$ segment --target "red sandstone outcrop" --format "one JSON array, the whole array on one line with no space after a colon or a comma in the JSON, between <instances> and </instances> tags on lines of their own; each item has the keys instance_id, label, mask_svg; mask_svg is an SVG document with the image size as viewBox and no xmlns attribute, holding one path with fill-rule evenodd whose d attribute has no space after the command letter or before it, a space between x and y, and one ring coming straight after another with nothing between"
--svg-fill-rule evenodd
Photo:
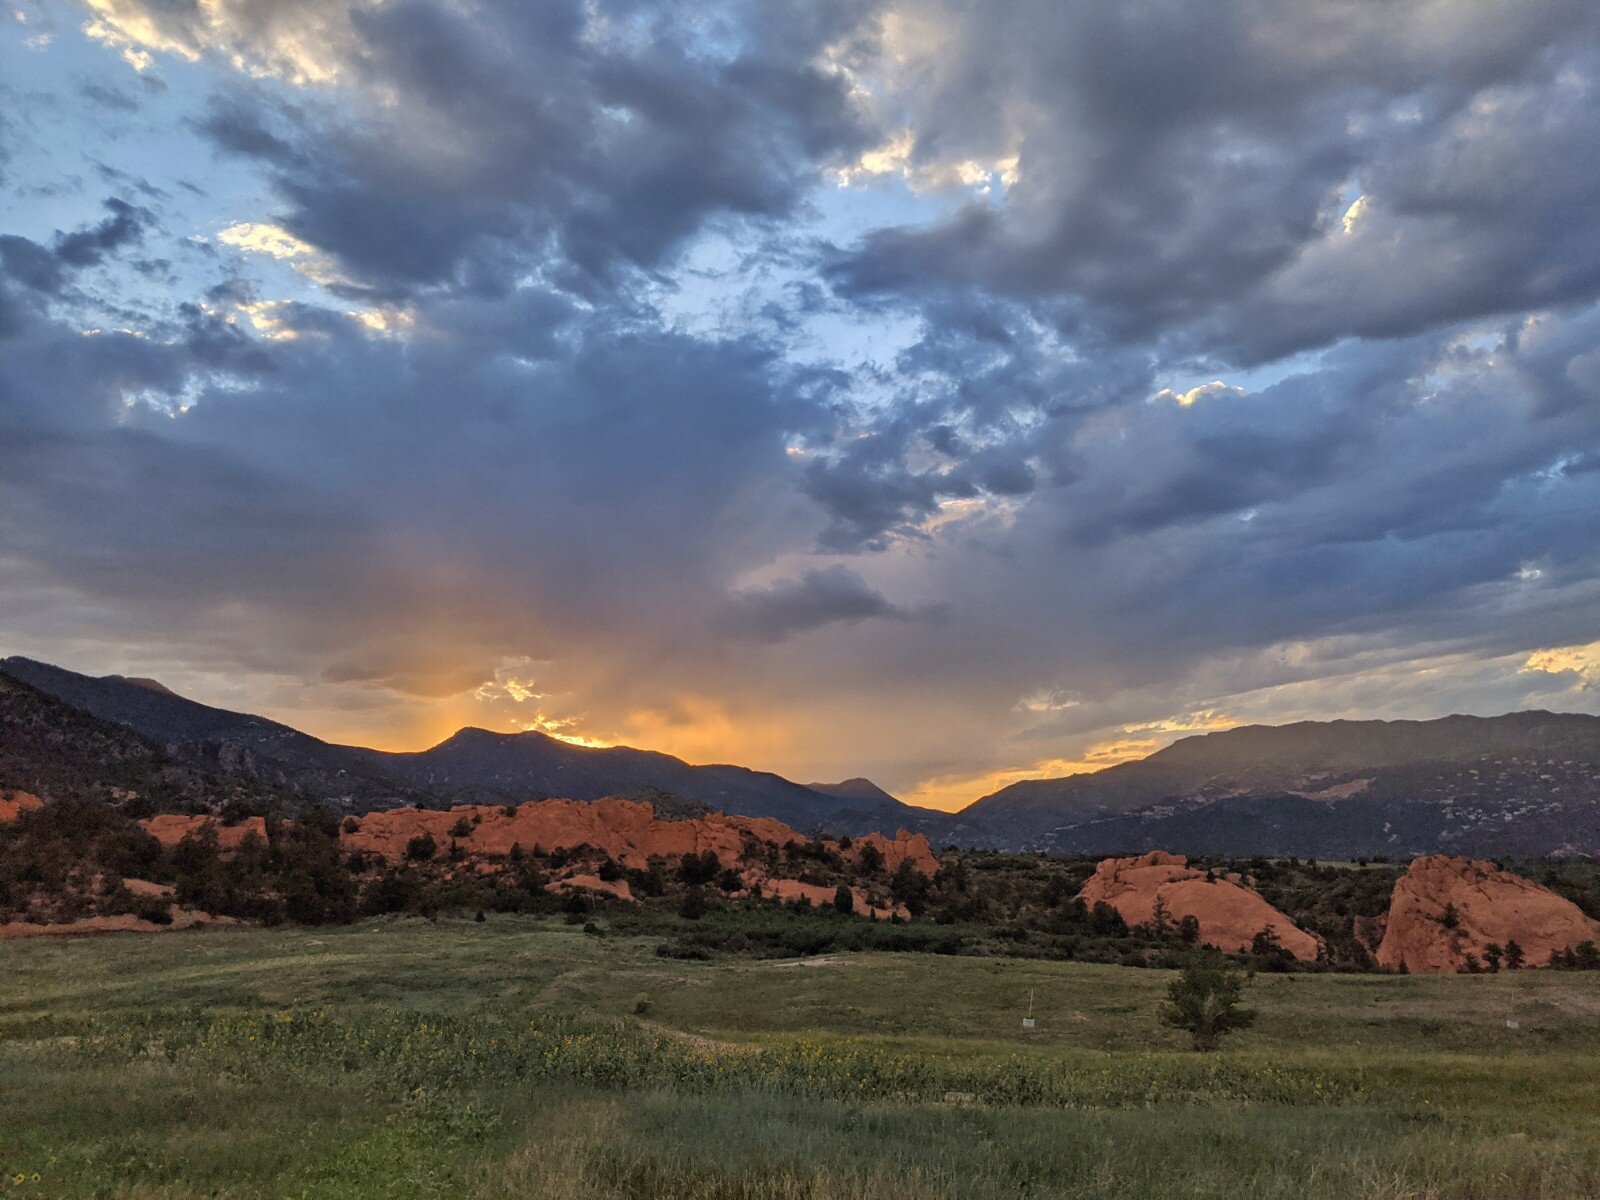
<instances>
[{"instance_id":1,"label":"red sandstone outcrop","mask_svg":"<svg viewBox=\"0 0 1600 1200\"><path fill-rule=\"evenodd\" d=\"M778 820L732 816L715 812L701 818L671 821L656 818L652 805L611 798L587 802L553 799L510 807L474 805L459 806L446 811L405 808L377 811L346 820L341 838L348 849L368 851L394 861L403 857L410 839L427 833L441 849L452 842L469 856L504 857L517 844L523 851L569 849L587 845L632 868L646 868L651 857L673 859L712 852L724 867L737 867L753 843L776 846L805 841L803 836ZM930 874L939 868L924 837L901 832L894 840L868 834L893 870L904 860Z\"/></svg>"},{"instance_id":2,"label":"red sandstone outcrop","mask_svg":"<svg viewBox=\"0 0 1600 1200\"><path fill-rule=\"evenodd\" d=\"M1156 851L1138 857L1103 859L1077 896L1087 905L1103 902L1113 906L1129 925L1145 924L1155 917L1158 900L1172 923L1192 915L1199 923L1201 941L1228 952L1247 951L1256 936L1265 929L1273 932L1281 946L1300 960L1314 961L1320 948L1317 938L1303 930L1236 877L1210 879L1205 872L1190 868L1185 857Z\"/></svg>"},{"instance_id":3,"label":"red sandstone outcrop","mask_svg":"<svg viewBox=\"0 0 1600 1200\"><path fill-rule=\"evenodd\" d=\"M792 879L768 879L759 883L764 896L785 902L804 900L813 907L831 906L835 901L836 888L805 883ZM851 888L854 915L886 920L898 915L903 919L910 915L902 905L891 908L879 908L872 905L859 888Z\"/></svg>"},{"instance_id":4,"label":"red sandstone outcrop","mask_svg":"<svg viewBox=\"0 0 1600 1200\"><path fill-rule=\"evenodd\" d=\"M42 807L43 801L38 797L26 792L18 791L0 792L0 823L15 820L21 813Z\"/></svg>"},{"instance_id":5,"label":"red sandstone outcrop","mask_svg":"<svg viewBox=\"0 0 1600 1200\"><path fill-rule=\"evenodd\" d=\"M645 869L653 857L673 861L687 855L714 854L721 866L741 871L747 894L758 888L763 895L781 900L803 899L815 906L833 904L834 888L774 877L766 859L766 849L807 840L781 821L713 813L690 820L659 820L650 804L613 799L585 802L553 799L511 807L472 805L443 810L391 809L346 819L340 837L347 849L365 851L394 862L404 857L411 839L427 834L441 850L452 845L465 855L470 870L495 870L492 860L508 857L514 845L526 852L572 850L587 846L630 868ZM925 837L901 831L892 839L875 832L855 840L846 856L858 860L863 845L872 845L881 853L886 871L893 872L905 864L930 876L940 868ZM626 881L601 881L597 875L576 871L549 884L551 891L589 890L634 899ZM881 919L907 915L901 907L875 907L860 888L851 890L856 913Z\"/></svg>"},{"instance_id":6,"label":"red sandstone outcrop","mask_svg":"<svg viewBox=\"0 0 1600 1200\"><path fill-rule=\"evenodd\" d=\"M1449 856L1433 856L1414 860L1393 891L1385 933L1376 955L1380 966L1417 973L1451 973L1467 969L1469 955L1484 963L1489 945L1504 947L1513 940L1523 949L1526 966L1547 966L1552 953L1588 941L1600 943L1600 925L1563 897L1522 877L1498 869L1490 863Z\"/></svg>"},{"instance_id":7,"label":"red sandstone outcrop","mask_svg":"<svg viewBox=\"0 0 1600 1200\"><path fill-rule=\"evenodd\" d=\"M920 834L911 834L901 828L892 840L877 832L866 834L854 840L851 855L853 860L859 861L862 848L868 845L875 847L882 857L885 871L892 874L904 863L909 861L913 868L926 875L931 875L937 872L939 865L933 854L927 836Z\"/></svg>"},{"instance_id":8,"label":"red sandstone outcrop","mask_svg":"<svg viewBox=\"0 0 1600 1200\"><path fill-rule=\"evenodd\" d=\"M165 846L175 846L188 836L200 834L209 827L215 829L219 851L226 854L236 851L245 838L252 834L266 840L266 824L264 818L257 816L248 817L234 824L223 824L214 817L206 815L172 814L159 814L139 822L147 831Z\"/></svg>"},{"instance_id":9,"label":"red sandstone outcrop","mask_svg":"<svg viewBox=\"0 0 1600 1200\"><path fill-rule=\"evenodd\" d=\"M213 916L205 912L171 905L171 923L157 924L130 914L82 917L72 921L55 923L36 923L21 921L0 923L0 941L37 937L82 936L111 933L158 933L182 930L202 926L233 926L241 923L233 918Z\"/></svg>"},{"instance_id":10,"label":"red sandstone outcrop","mask_svg":"<svg viewBox=\"0 0 1600 1200\"><path fill-rule=\"evenodd\" d=\"M625 880L608 881L600 879L597 875L585 873L575 873L556 880L549 885L549 890L554 892L589 891L610 895L626 902L634 899L629 883Z\"/></svg>"},{"instance_id":11,"label":"red sandstone outcrop","mask_svg":"<svg viewBox=\"0 0 1600 1200\"><path fill-rule=\"evenodd\" d=\"M470 805L444 810L395 809L372 812L346 821L343 840L348 848L364 850L392 860L402 858L410 839L426 833L442 848L453 842L469 855L505 856L517 844L525 851L569 849L588 844L627 866L645 868L651 856L673 858L712 851L724 866L734 866L745 852L747 838L778 845L805 840L801 835L777 820L728 816L717 812L694 820L672 821L656 819L652 805L609 798L587 803L554 798L513 807Z\"/></svg>"},{"instance_id":12,"label":"red sandstone outcrop","mask_svg":"<svg viewBox=\"0 0 1600 1200\"><path fill-rule=\"evenodd\" d=\"M723 867L739 870L744 882L743 896L755 892L784 901L802 899L815 906L833 904L835 888L774 877L770 848L805 842L806 838L778 820L732 816L715 812L690 820L658 820L651 805L609 798L589 803L555 799L510 806L467 805L446 810L391 809L345 819L339 832L343 847L393 861L404 859L410 840L426 833L441 851L453 845L463 854L458 869L493 874L516 845L526 852L590 848L629 867L645 869L654 857L670 861L711 852ZM208 814L159 814L139 823L168 848L208 830L215 831L219 851L226 857L236 852L247 835L266 837L266 822L259 816L228 825ZM925 836L899 831L893 839L873 832L855 840L844 856L858 862L863 846L875 846L889 874L905 865L931 876L940 868ZM92 918L62 926L13 924L3 932L6 937L162 928L133 917ZM635 898L627 880L607 881L577 865L547 885L552 892L591 891L630 901ZM851 888L855 913L880 919L909 915L902 906L876 907L862 888ZM42 802L21 792L0 795L0 820L9 820ZM129 889L141 895L160 886L128 879ZM204 913L185 917L173 910L178 927L205 919Z\"/></svg>"}]
</instances>

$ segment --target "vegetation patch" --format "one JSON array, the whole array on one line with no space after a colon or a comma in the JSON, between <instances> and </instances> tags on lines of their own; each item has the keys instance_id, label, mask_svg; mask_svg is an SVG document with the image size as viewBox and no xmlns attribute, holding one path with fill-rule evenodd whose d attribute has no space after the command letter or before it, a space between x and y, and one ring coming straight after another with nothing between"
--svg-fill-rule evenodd
<instances>
[{"instance_id":1,"label":"vegetation patch","mask_svg":"<svg viewBox=\"0 0 1600 1200\"><path fill-rule=\"evenodd\" d=\"M1120 1057L1094 1064L1010 1057L996 1061L960 1061L899 1053L855 1039L800 1039L759 1048L671 1036L627 1023L588 1022L553 1015L522 1021L402 1013L357 1019L327 1011L285 1011L177 1019L156 1015L91 1022L74 1041L79 1052L101 1061L131 1062L155 1057L189 1070L221 1071L263 1081L288 1072L357 1074L390 1097L420 1104L431 1095L527 1081L571 1083L608 1090L666 1089L688 1095L748 1091L815 1099L1081 1108L1107 1108L1223 1102L1302 1105L1346 1104L1361 1093L1360 1071L1164 1053Z\"/></svg>"}]
</instances>

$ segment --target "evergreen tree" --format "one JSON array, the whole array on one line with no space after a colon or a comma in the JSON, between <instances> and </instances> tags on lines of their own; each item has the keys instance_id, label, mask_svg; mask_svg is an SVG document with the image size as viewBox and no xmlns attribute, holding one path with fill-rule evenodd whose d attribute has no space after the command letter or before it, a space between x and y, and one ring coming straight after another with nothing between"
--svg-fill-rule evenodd
<instances>
[{"instance_id":1,"label":"evergreen tree","mask_svg":"<svg viewBox=\"0 0 1600 1200\"><path fill-rule=\"evenodd\" d=\"M1230 967L1218 956L1208 956L1186 966L1168 989L1168 1002L1161 1007L1159 1016L1162 1023L1189 1033L1196 1051L1214 1051L1219 1047L1221 1038L1229 1032L1250 1027L1257 1015L1256 1011L1241 1006L1242 995L1250 977Z\"/></svg>"}]
</instances>

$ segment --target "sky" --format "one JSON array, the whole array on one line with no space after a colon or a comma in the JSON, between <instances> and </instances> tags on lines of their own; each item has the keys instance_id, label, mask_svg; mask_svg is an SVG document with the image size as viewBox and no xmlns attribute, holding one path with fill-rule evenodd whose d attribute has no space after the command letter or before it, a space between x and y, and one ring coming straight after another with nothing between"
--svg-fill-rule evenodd
<instances>
[{"instance_id":1,"label":"sky","mask_svg":"<svg viewBox=\"0 0 1600 1200\"><path fill-rule=\"evenodd\" d=\"M806 781L865 775L912 802L954 809L1013 780L1092 769L1236 723L1600 708L1600 7L1591 0L1124 0L917 0L525 0L11 0L0 25L0 648L91 672L151 676L204 702L265 714L326 738L396 749L427 747L467 723L750 765Z\"/></svg>"}]
</instances>

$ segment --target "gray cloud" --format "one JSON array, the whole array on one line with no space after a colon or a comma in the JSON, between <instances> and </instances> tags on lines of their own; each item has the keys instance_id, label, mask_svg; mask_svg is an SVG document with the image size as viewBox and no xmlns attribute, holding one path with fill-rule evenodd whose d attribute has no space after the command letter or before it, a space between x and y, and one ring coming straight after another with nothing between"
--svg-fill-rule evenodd
<instances>
[{"instance_id":1,"label":"gray cloud","mask_svg":"<svg viewBox=\"0 0 1600 1200\"><path fill-rule=\"evenodd\" d=\"M728 625L735 633L769 642L781 642L794 635L839 622L854 623L869 619L914 620L919 614L892 603L852 569L839 564L806 572L798 579L782 579L765 588L738 592L729 610Z\"/></svg>"},{"instance_id":2,"label":"gray cloud","mask_svg":"<svg viewBox=\"0 0 1600 1200\"><path fill-rule=\"evenodd\" d=\"M628 270L654 268L711 217L774 219L791 211L823 162L848 158L869 144L840 77L812 65L825 43L850 25L849 5L820 6L810 18L788 19L733 7L722 53L704 46L704 29L667 6L619 6L618 11L559 2L465 13L421 0L404 0L359 10L342 39L324 52L349 77L354 114L332 116L320 105L266 107L245 91L219 100L200 126L224 149L258 159L276 170L286 227L335 257L353 281L393 295L452 281L503 289L509 276L540 262L579 289L614 286Z\"/></svg>"},{"instance_id":3,"label":"gray cloud","mask_svg":"<svg viewBox=\"0 0 1600 1200\"><path fill-rule=\"evenodd\" d=\"M58 232L48 248L17 235L0 235L0 265L8 277L36 291L50 293L58 291L71 273L100 264L106 257L140 241L153 219L148 211L112 196L103 202L110 215L97 224L69 232Z\"/></svg>"},{"instance_id":4,"label":"gray cloud","mask_svg":"<svg viewBox=\"0 0 1600 1200\"><path fill-rule=\"evenodd\" d=\"M1375 6L1335 2L1284 7L1238 0L1202 11L1181 5L1012 5L1000 16L930 2L920 16L943 35L927 62L917 58L894 102L910 114L914 163L1017 156L1017 182L1002 199L975 200L932 228L880 229L838 260L833 277L849 292L923 295L928 289L976 287L1029 300L1078 337L1177 341L1189 352L1253 363L1348 336L1401 336L1449 321L1595 297L1600 286L1600 249L1575 217L1595 204L1595 176L1583 166L1597 133L1591 99L1600 15L1580 0L1529 8L1502 0ZM1342 224L1354 190L1368 198L1347 235Z\"/></svg>"}]
</instances>

